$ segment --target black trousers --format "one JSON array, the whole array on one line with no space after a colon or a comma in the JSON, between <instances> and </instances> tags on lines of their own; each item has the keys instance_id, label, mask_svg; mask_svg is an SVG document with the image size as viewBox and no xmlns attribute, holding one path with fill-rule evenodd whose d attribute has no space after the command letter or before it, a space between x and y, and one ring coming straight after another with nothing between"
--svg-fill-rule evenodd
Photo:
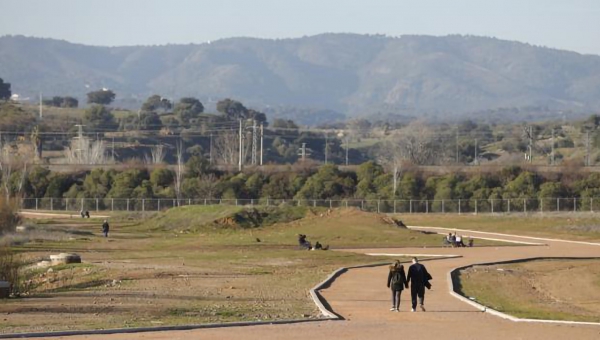
<instances>
[{"instance_id":1,"label":"black trousers","mask_svg":"<svg viewBox=\"0 0 600 340\"><path fill-rule=\"evenodd\" d=\"M412 309L416 309L417 305L417 297L418 297L420 301L419 301L422 306L424 303L425 288L424 285L411 285L411 293Z\"/></svg>"},{"instance_id":2,"label":"black trousers","mask_svg":"<svg viewBox=\"0 0 600 340\"><path fill-rule=\"evenodd\" d=\"M392 308L399 309L401 297L402 290L393 290L393 289L391 290L392 294Z\"/></svg>"}]
</instances>

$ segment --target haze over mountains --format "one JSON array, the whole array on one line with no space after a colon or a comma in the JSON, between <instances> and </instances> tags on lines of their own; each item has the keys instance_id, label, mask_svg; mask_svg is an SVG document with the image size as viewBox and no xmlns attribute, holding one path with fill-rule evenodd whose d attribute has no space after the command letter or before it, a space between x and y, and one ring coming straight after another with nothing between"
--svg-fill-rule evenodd
<instances>
[{"instance_id":1,"label":"haze over mountains","mask_svg":"<svg viewBox=\"0 0 600 340\"><path fill-rule=\"evenodd\" d=\"M72 95L82 98L91 90L106 87L115 91L120 99L134 98L141 100L155 93L174 99L185 96L194 96L209 104L225 97L231 97L258 108L265 107L288 106L334 110L352 115L388 112L407 114L433 113L446 116L502 108L546 107L552 110L566 110L584 113L600 109L600 56L586 55L490 38L466 36L405 36L397 38L348 34L324 34L296 39L270 40L247 38L232 38L204 44L118 47L99 47L74 44L58 40L10 36L0 37L0 77L12 84L13 93L34 97L41 91L45 96Z\"/></svg>"}]
</instances>

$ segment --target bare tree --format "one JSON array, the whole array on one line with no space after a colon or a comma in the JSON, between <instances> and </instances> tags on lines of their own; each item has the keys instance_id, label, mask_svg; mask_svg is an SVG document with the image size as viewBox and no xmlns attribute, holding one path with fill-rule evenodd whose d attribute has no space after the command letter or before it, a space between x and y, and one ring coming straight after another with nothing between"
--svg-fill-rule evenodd
<instances>
[{"instance_id":1,"label":"bare tree","mask_svg":"<svg viewBox=\"0 0 600 340\"><path fill-rule=\"evenodd\" d=\"M2 186L7 200L9 199L13 190L14 190L16 194L21 194L27 173L27 163L23 162L21 163L19 159L5 147L5 143L0 140L0 169ZM21 173L17 183L14 183L16 187L12 188L11 178L14 172L19 170L21 167Z\"/></svg>"},{"instance_id":2,"label":"bare tree","mask_svg":"<svg viewBox=\"0 0 600 340\"><path fill-rule=\"evenodd\" d=\"M441 139L439 135L432 129L422 122L416 121L392 134L392 139L399 149L394 152L399 152L401 158L415 165L434 165L439 163L443 154Z\"/></svg>"},{"instance_id":3,"label":"bare tree","mask_svg":"<svg viewBox=\"0 0 600 340\"><path fill-rule=\"evenodd\" d=\"M238 160L239 140L238 134L232 131L217 135L214 141L215 158L217 163L223 164L232 165L236 164Z\"/></svg>"},{"instance_id":4,"label":"bare tree","mask_svg":"<svg viewBox=\"0 0 600 340\"><path fill-rule=\"evenodd\" d=\"M209 174L207 175L201 175L199 182L198 193L200 197L209 198L214 198L215 194L217 190L218 182L214 174Z\"/></svg>"},{"instance_id":5,"label":"bare tree","mask_svg":"<svg viewBox=\"0 0 600 340\"><path fill-rule=\"evenodd\" d=\"M151 148L151 152L150 155L145 155L145 160L147 164L159 164L163 163L165 155L164 150L164 146L162 145L156 145Z\"/></svg>"},{"instance_id":6,"label":"bare tree","mask_svg":"<svg viewBox=\"0 0 600 340\"><path fill-rule=\"evenodd\" d=\"M177 198L177 202L178 206L181 198L181 190L184 172L183 155L183 147L180 141L177 144L177 152L176 156L177 158L177 162L175 172L175 190Z\"/></svg>"},{"instance_id":7,"label":"bare tree","mask_svg":"<svg viewBox=\"0 0 600 340\"><path fill-rule=\"evenodd\" d=\"M65 154L68 164L107 164L106 147L104 142L100 140L92 141L86 137L74 138L71 142L69 148L65 150Z\"/></svg>"}]
</instances>

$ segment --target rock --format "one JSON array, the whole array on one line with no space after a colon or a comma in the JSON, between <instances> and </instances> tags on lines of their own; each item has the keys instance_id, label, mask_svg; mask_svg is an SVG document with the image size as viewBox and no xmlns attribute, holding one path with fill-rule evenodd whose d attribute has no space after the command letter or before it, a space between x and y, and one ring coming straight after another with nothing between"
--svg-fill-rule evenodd
<instances>
[{"instance_id":1,"label":"rock","mask_svg":"<svg viewBox=\"0 0 600 340\"><path fill-rule=\"evenodd\" d=\"M81 258L79 255L75 254L65 253L60 253L62 254L54 255L50 255L50 258L52 265L64 264L77 263L81 263Z\"/></svg>"}]
</instances>

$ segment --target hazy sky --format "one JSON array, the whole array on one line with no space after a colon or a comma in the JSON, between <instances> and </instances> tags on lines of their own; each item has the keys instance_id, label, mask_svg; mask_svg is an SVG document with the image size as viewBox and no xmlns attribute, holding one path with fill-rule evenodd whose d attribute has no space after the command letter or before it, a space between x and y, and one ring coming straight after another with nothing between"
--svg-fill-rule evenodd
<instances>
[{"instance_id":1,"label":"hazy sky","mask_svg":"<svg viewBox=\"0 0 600 340\"><path fill-rule=\"evenodd\" d=\"M383 34L394 36L406 34L426 34L430 35L469 34L487 36L600 55L600 0L334 0L103 0L99 1L77 0L0 0L0 36L7 34L57 38L75 42L96 45L119 45L156 44L201 42L223 38L243 36L269 38L297 37L328 32L341 32Z\"/></svg>"}]
</instances>

